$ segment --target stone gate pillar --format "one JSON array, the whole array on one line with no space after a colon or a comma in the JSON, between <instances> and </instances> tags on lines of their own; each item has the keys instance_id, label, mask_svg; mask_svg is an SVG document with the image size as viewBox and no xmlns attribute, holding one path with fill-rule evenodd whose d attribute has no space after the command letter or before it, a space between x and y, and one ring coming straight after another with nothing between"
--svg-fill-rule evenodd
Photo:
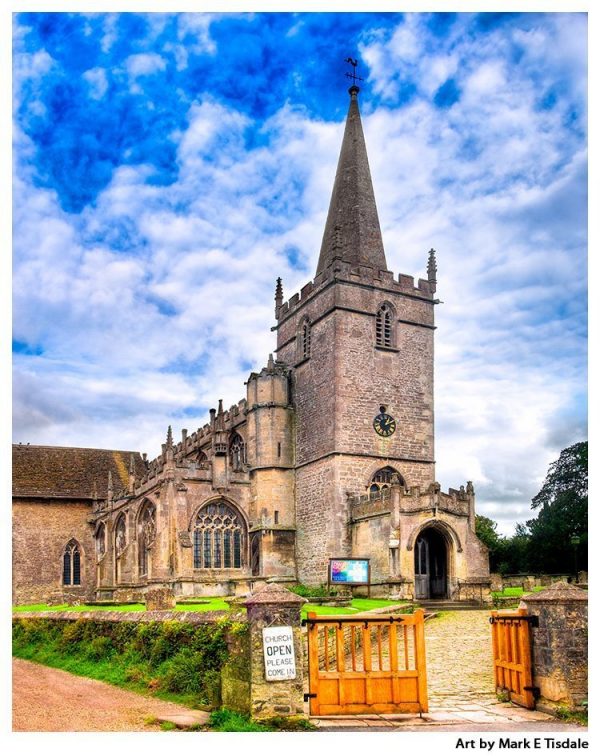
<instances>
[{"instance_id":1,"label":"stone gate pillar","mask_svg":"<svg viewBox=\"0 0 600 756\"><path fill-rule=\"evenodd\" d=\"M588 636L587 602L589 597L586 591L563 582L557 582L541 592L526 595L522 598L520 606L527 609L528 614L538 617L539 627L532 627L532 652L533 684L539 688L540 703L577 707L587 700L588 692L587 682L588 658L587 642Z\"/></svg>"},{"instance_id":2,"label":"stone gate pillar","mask_svg":"<svg viewBox=\"0 0 600 756\"><path fill-rule=\"evenodd\" d=\"M304 711L303 698L303 659L304 653L300 617L300 608L307 600L274 583L267 584L245 601L250 629L250 696L251 716L258 719L276 716L291 716L302 715ZM265 636L262 629L291 628L292 639L288 638L286 632L267 632L267 645L278 644L277 637L282 639L273 656L268 659L273 662L268 673L265 664ZM288 679L276 679L276 661L289 661L291 647L295 664L295 677Z\"/></svg>"}]
</instances>

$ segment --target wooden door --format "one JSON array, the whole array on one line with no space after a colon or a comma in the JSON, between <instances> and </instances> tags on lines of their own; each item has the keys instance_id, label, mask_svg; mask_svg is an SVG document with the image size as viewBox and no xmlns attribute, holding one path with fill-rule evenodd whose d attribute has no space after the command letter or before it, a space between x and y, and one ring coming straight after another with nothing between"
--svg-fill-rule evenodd
<instances>
[{"instance_id":1,"label":"wooden door","mask_svg":"<svg viewBox=\"0 0 600 756\"><path fill-rule=\"evenodd\" d=\"M426 599L430 598L430 584L429 561L429 542L425 537L419 536L416 541L415 546L415 599Z\"/></svg>"},{"instance_id":2,"label":"wooden door","mask_svg":"<svg viewBox=\"0 0 600 756\"><path fill-rule=\"evenodd\" d=\"M397 615L385 617L361 616L317 617L313 612L304 623L308 626L309 694L311 715L422 712L428 712L423 609L418 609L413 615Z\"/></svg>"},{"instance_id":3,"label":"wooden door","mask_svg":"<svg viewBox=\"0 0 600 756\"><path fill-rule=\"evenodd\" d=\"M432 554L430 554L430 594L431 598L447 598L446 572L446 555L438 550L434 549Z\"/></svg>"},{"instance_id":4,"label":"wooden door","mask_svg":"<svg viewBox=\"0 0 600 756\"><path fill-rule=\"evenodd\" d=\"M533 689L531 654L530 618L525 609L520 609L515 612L504 612L492 611L490 619L492 626L492 642L494 662L494 672L496 692L508 696L511 701L529 709L535 708Z\"/></svg>"}]
</instances>

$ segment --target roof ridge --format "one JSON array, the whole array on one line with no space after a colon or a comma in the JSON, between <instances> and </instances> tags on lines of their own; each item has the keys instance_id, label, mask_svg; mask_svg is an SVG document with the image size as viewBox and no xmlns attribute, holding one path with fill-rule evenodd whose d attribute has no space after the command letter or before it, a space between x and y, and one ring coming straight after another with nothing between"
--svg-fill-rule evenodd
<instances>
[{"instance_id":1,"label":"roof ridge","mask_svg":"<svg viewBox=\"0 0 600 756\"><path fill-rule=\"evenodd\" d=\"M142 454L142 453L136 450L120 449L114 449L102 447L89 447L67 446L63 446L47 444L36 444L12 443L13 448L57 449L67 449L83 451L103 451L109 453Z\"/></svg>"}]
</instances>

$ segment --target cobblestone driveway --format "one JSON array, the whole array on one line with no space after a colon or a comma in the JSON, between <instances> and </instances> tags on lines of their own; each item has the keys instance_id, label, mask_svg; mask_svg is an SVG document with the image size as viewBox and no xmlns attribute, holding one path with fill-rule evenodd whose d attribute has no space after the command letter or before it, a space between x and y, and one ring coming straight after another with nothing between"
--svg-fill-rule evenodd
<instances>
[{"instance_id":1,"label":"cobblestone driveway","mask_svg":"<svg viewBox=\"0 0 600 756\"><path fill-rule=\"evenodd\" d=\"M489 610L448 612L427 621L425 625L427 672L430 710L450 708L455 703L473 704L477 702L485 702L496 701L493 679L493 667Z\"/></svg>"}]
</instances>

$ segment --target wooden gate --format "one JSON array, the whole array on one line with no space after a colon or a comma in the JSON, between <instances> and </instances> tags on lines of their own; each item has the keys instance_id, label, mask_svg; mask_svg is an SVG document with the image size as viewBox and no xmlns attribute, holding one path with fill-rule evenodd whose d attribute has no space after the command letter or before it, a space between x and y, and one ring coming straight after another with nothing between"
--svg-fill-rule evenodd
<instances>
[{"instance_id":1,"label":"wooden gate","mask_svg":"<svg viewBox=\"0 0 600 756\"><path fill-rule=\"evenodd\" d=\"M496 692L508 695L511 701L532 710L535 706L532 676L530 622L537 621L537 617L528 617L526 609L520 609L515 612L504 612L492 611L490 619L492 626L492 642L494 662L494 672Z\"/></svg>"},{"instance_id":2,"label":"wooden gate","mask_svg":"<svg viewBox=\"0 0 600 756\"><path fill-rule=\"evenodd\" d=\"M423 609L418 609L414 614L389 616L318 617L311 612L305 622L308 627L309 697L311 715L417 712L428 712Z\"/></svg>"}]
</instances>

